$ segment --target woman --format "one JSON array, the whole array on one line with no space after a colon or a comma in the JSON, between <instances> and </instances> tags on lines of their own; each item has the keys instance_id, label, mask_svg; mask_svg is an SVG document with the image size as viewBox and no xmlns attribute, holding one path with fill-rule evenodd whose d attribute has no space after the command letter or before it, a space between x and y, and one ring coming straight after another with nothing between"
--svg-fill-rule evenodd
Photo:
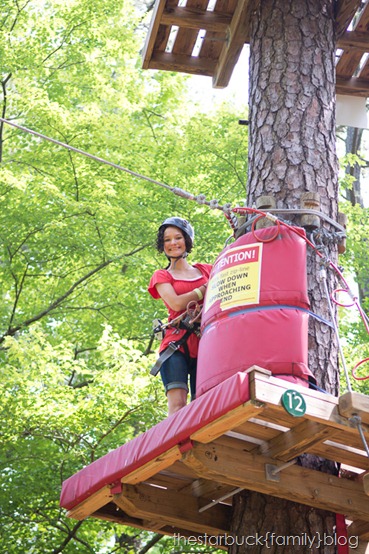
<instances>
[{"instance_id":1,"label":"woman","mask_svg":"<svg viewBox=\"0 0 369 554\"><path fill-rule=\"evenodd\" d=\"M169 261L167 268L155 271L150 281L148 292L156 299L162 299L168 311L168 322L173 321L186 312L189 303L202 303L212 265L198 263L191 265L187 262L187 256L192 250L194 235L194 231L191 225L184 219L177 217L169 217L159 228L157 238L157 248L160 253L164 252ZM186 336L188 337L182 346L165 360L161 366L160 370L168 401L168 415L171 415L186 405L188 390L188 379L190 382L191 400L195 397L197 355L199 338L195 333L188 333L186 329L175 324L167 327L159 350L161 354L166 350L171 342L175 342Z\"/></svg>"}]
</instances>

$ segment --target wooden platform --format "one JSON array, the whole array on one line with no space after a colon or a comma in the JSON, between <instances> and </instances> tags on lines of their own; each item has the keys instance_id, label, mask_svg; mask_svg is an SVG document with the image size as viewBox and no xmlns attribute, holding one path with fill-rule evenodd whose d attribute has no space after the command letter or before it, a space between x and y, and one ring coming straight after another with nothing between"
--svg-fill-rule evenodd
<instances>
[{"instance_id":1,"label":"wooden platform","mask_svg":"<svg viewBox=\"0 0 369 554\"><path fill-rule=\"evenodd\" d=\"M69 517L80 519L90 516L169 535L198 536L207 533L215 536L228 534L232 496L243 489L252 490L345 515L351 522L350 533L369 540L369 488L367 480L369 469L369 458L352 416L359 414L366 423L362 424L365 440L369 442L369 397L352 393L338 399L330 395L313 391L273 377L265 370L255 367L250 370L250 399L192 434L188 443L171 449L125 476L121 484L101 489L68 512ZM296 457L308 452L350 466L350 472L340 477L305 468L296 463ZM290 415L281 402L282 394L291 389L301 394L306 404L306 412L301 417Z\"/></svg>"},{"instance_id":2,"label":"wooden platform","mask_svg":"<svg viewBox=\"0 0 369 554\"><path fill-rule=\"evenodd\" d=\"M143 68L165 70L213 77L213 87L222 88L227 86L244 44L249 42L250 33L249 26L251 10L256 10L260 0L177 0L156 0L151 22L143 54ZM362 2L358 0L336 0L337 53L336 77L337 81L336 88L338 94L369 97L369 63L366 59L369 49L369 4L366 0L364 8L360 9Z\"/></svg>"}]
</instances>

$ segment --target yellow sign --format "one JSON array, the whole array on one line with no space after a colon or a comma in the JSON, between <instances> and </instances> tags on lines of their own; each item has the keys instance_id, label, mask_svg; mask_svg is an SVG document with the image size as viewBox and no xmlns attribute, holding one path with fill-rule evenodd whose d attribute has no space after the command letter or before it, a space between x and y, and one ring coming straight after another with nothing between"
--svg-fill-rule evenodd
<instances>
[{"instance_id":1,"label":"yellow sign","mask_svg":"<svg viewBox=\"0 0 369 554\"><path fill-rule=\"evenodd\" d=\"M226 250L217 260L213 268L211 277L209 281L204 310L204 314L214 304L220 300L220 309L224 310L239 306L250 304L258 304L260 293L260 274L262 251L262 243L240 246Z\"/></svg>"}]
</instances>

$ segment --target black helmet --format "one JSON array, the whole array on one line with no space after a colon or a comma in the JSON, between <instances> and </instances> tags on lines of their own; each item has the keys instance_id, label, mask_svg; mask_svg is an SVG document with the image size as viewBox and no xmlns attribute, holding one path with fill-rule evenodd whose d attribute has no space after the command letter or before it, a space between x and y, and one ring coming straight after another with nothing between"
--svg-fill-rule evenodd
<instances>
[{"instance_id":1,"label":"black helmet","mask_svg":"<svg viewBox=\"0 0 369 554\"><path fill-rule=\"evenodd\" d=\"M193 228L190 223L186 220L182 218L178 217L171 217L169 218L168 218L160 225L159 230L163 228L164 227L170 226L174 226L178 228L184 232L186 234L187 234L191 241L191 243L193 243L195 234Z\"/></svg>"}]
</instances>

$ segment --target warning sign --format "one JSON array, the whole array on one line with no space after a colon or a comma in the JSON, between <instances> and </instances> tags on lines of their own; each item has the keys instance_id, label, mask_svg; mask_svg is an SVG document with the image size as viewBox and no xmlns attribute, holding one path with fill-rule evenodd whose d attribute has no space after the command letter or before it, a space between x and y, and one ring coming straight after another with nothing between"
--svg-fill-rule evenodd
<instances>
[{"instance_id":1,"label":"warning sign","mask_svg":"<svg viewBox=\"0 0 369 554\"><path fill-rule=\"evenodd\" d=\"M237 247L228 249L216 262L213 268L211 277L209 281L204 309L204 313L216 302L220 300L220 309L224 310L239 306L250 304L258 304L260 292L260 274L262 251L262 242L250 245Z\"/></svg>"}]
</instances>

